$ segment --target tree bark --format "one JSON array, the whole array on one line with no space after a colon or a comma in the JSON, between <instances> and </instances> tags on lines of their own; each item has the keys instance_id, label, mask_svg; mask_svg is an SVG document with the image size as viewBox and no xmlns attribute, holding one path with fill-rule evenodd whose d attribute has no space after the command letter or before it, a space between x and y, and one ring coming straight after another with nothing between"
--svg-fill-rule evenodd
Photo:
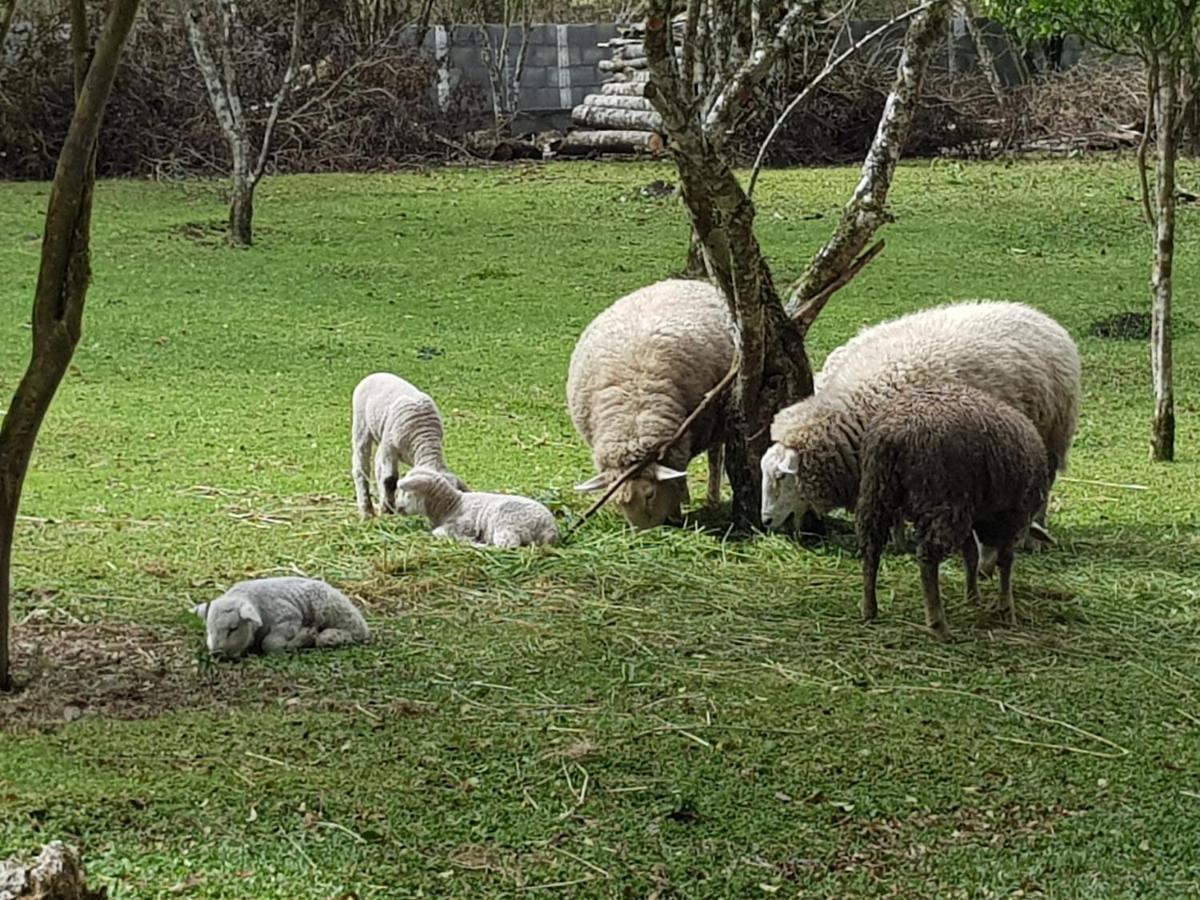
<instances>
[{"instance_id":1,"label":"tree bark","mask_svg":"<svg viewBox=\"0 0 1200 900\"><path fill-rule=\"evenodd\" d=\"M83 310L90 276L90 222L95 171L95 152L100 125L124 43L134 20L139 0L114 0L89 65L85 40L73 39L76 71L86 71L77 93L75 110L60 154L48 204L40 264L32 315L32 355L0 426L0 689L11 689L9 646L12 550L16 519L24 480L40 427L69 365L80 336ZM82 12L82 0L72 0L74 13Z\"/></svg>"},{"instance_id":2,"label":"tree bark","mask_svg":"<svg viewBox=\"0 0 1200 900\"><path fill-rule=\"evenodd\" d=\"M887 100L875 137L864 162L860 181L833 235L815 256L794 291L788 305L788 311L794 313L816 297L845 271L867 246L877 231L891 219L886 203L894 173L913 121L925 72L939 38L946 30L950 0L935 0L926 10L913 18L908 28L895 82Z\"/></svg>"},{"instance_id":3,"label":"tree bark","mask_svg":"<svg viewBox=\"0 0 1200 900\"><path fill-rule=\"evenodd\" d=\"M253 180L241 173L235 173L228 222L228 237L230 245L234 247L250 247L253 243L253 209L255 184Z\"/></svg>"},{"instance_id":4,"label":"tree bark","mask_svg":"<svg viewBox=\"0 0 1200 900\"><path fill-rule=\"evenodd\" d=\"M643 111L653 111L652 103L642 96L603 93L601 94L589 94L584 97L582 105L591 107Z\"/></svg>"},{"instance_id":5,"label":"tree bark","mask_svg":"<svg viewBox=\"0 0 1200 900\"><path fill-rule=\"evenodd\" d=\"M104 900L107 896L107 888L92 889L87 886L84 867L77 849L54 840L42 848L36 860L24 860L16 856L0 862L0 898L26 898L30 900Z\"/></svg>"},{"instance_id":6,"label":"tree bark","mask_svg":"<svg viewBox=\"0 0 1200 900\"><path fill-rule=\"evenodd\" d=\"M16 0L5 0L0 7L0 69L3 69L5 43L13 20L15 15Z\"/></svg>"},{"instance_id":7,"label":"tree bark","mask_svg":"<svg viewBox=\"0 0 1200 900\"><path fill-rule=\"evenodd\" d=\"M726 412L726 468L733 493L734 526L745 529L760 527L760 460L767 444L770 421L777 409L812 393L812 374L799 329L785 313L753 230L755 210L719 147L732 107L730 97L724 97L719 107L710 105L702 119L692 100L692 86L679 75L668 39L670 3L658 2L647 19L645 39L653 80L645 92L661 115L670 138L669 148L678 168L684 201L688 208L697 239L703 248L708 268L729 301L738 328L741 366ZM744 65L727 89L733 94L760 74L754 66ZM792 28L800 15L793 10L784 21ZM757 66L770 66L770 57L758 57Z\"/></svg>"},{"instance_id":8,"label":"tree bark","mask_svg":"<svg viewBox=\"0 0 1200 900\"><path fill-rule=\"evenodd\" d=\"M587 105L579 105L572 110L572 122L577 125L592 128L606 128L622 130L664 131L663 119L657 112L632 109L624 109Z\"/></svg>"},{"instance_id":9,"label":"tree bark","mask_svg":"<svg viewBox=\"0 0 1200 900\"><path fill-rule=\"evenodd\" d=\"M582 156L592 152L627 153L647 152L653 154L661 153L665 145L661 134L649 131L604 130L600 131L576 131L568 133L556 150L558 156Z\"/></svg>"},{"instance_id":10,"label":"tree bark","mask_svg":"<svg viewBox=\"0 0 1200 900\"><path fill-rule=\"evenodd\" d=\"M1175 420L1173 386L1172 325L1171 317L1176 209L1176 164L1179 133L1177 126L1179 91L1179 64L1165 52L1158 63L1158 90L1156 107L1156 129L1158 156L1156 172L1156 206L1155 249L1152 273L1151 359L1153 380L1154 410L1152 437L1152 456L1155 461L1174 461Z\"/></svg>"}]
</instances>

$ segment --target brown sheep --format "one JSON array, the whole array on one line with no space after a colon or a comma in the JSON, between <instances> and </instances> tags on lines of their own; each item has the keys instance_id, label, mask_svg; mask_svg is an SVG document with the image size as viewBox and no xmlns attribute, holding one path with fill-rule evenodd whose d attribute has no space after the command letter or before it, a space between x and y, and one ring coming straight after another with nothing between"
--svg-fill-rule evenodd
<instances>
[{"instance_id":1,"label":"brown sheep","mask_svg":"<svg viewBox=\"0 0 1200 900\"><path fill-rule=\"evenodd\" d=\"M994 397L965 385L919 387L903 393L873 419L864 436L856 527L862 553L864 578L863 615L868 621L877 618L876 582L881 554L893 526L902 520L914 523L927 626L937 636L947 640L949 632L937 584L940 562L961 551L966 570L968 600L981 604L977 575L979 543L997 552L1002 607L1014 618L1011 578L1015 543L1045 502L1055 471L1038 431L1026 416Z\"/></svg>"}]
</instances>

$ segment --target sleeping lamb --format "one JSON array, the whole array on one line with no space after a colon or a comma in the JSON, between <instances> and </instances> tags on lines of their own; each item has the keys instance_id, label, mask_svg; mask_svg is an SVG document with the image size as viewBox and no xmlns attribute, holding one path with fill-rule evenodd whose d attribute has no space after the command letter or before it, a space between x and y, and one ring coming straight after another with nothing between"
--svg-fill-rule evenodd
<instances>
[{"instance_id":1,"label":"sleeping lamb","mask_svg":"<svg viewBox=\"0 0 1200 900\"><path fill-rule=\"evenodd\" d=\"M374 463L376 486L382 511L395 512L397 506L396 491L399 463L430 468L441 472L463 491L467 486L447 468L443 451L443 423L436 405L429 396L398 376L387 373L374 373L361 380L354 390L352 398L352 471L359 513L365 518L373 515L368 474L371 464L372 447L376 447Z\"/></svg>"},{"instance_id":2,"label":"sleeping lamb","mask_svg":"<svg viewBox=\"0 0 1200 900\"><path fill-rule=\"evenodd\" d=\"M1040 435L1025 416L1007 404L975 389L957 384L912 389L895 398L868 426L862 440L862 474L855 523L863 556L863 615L868 621L877 618L876 582L881 554L893 526L900 521L912 522L915 529L927 627L943 640L950 635L938 587L938 569L944 558L961 551L965 566L968 599L980 604L976 534L984 547L994 549L998 562L1002 606L1014 620L1011 576L1015 543L1044 502L1055 474Z\"/></svg>"},{"instance_id":3,"label":"sleeping lamb","mask_svg":"<svg viewBox=\"0 0 1200 900\"><path fill-rule=\"evenodd\" d=\"M401 513L426 515L434 527L433 535L475 544L509 548L527 545L557 543L559 536L553 513L541 503L525 497L479 492L462 492L449 482L442 473L423 467L414 467L397 485Z\"/></svg>"},{"instance_id":4,"label":"sleeping lamb","mask_svg":"<svg viewBox=\"0 0 1200 900\"><path fill-rule=\"evenodd\" d=\"M326 648L369 641L369 629L360 612L344 594L323 581L297 577L275 577L239 582L217 599L194 606L194 612L205 622L207 647L214 656L229 659L239 658L250 652L269 653L284 650L311 647Z\"/></svg>"},{"instance_id":5,"label":"sleeping lamb","mask_svg":"<svg viewBox=\"0 0 1200 900\"><path fill-rule=\"evenodd\" d=\"M729 370L734 357L735 328L722 292L707 282L675 279L658 282L618 299L587 326L572 353L567 380L567 404L576 429L591 449L597 476L575 488L583 492L604 490L632 465L653 455L676 431ZM629 522L639 528L650 528L680 517L688 496L686 469L691 459L708 450L708 501L719 501L721 470L721 409L716 403L704 412L664 457L663 463L652 462L619 489L614 499Z\"/></svg>"},{"instance_id":6,"label":"sleeping lamb","mask_svg":"<svg viewBox=\"0 0 1200 900\"><path fill-rule=\"evenodd\" d=\"M862 437L871 420L908 388L952 384L970 385L1010 404L1029 419L1042 438L1052 469L1063 470L1076 427L1081 393L1081 370L1077 348L1067 331L1053 319L1023 304L997 301L955 303L914 313L867 329L832 353L821 371L818 393L777 413L771 428L772 445L762 459L762 518L766 528L781 527L790 516L810 508L822 512L835 508L853 509L857 501ZM1037 519L1044 525L1044 508Z\"/></svg>"}]
</instances>

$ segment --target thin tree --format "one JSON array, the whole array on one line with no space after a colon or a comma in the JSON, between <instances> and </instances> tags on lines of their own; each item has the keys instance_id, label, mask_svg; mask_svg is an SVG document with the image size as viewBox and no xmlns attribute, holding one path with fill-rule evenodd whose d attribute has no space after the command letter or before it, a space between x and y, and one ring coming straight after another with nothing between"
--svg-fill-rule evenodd
<instances>
[{"instance_id":1,"label":"thin tree","mask_svg":"<svg viewBox=\"0 0 1200 900\"><path fill-rule=\"evenodd\" d=\"M496 134L502 136L510 134L513 122L520 110L520 93L528 46L529 32L534 4L528 0L502 0L499 42L494 41L487 22L489 6L478 2L474 8L481 52L488 73ZM512 52L512 34L514 27L518 29L519 41L514 58Z\"/></svg>"},{"instance_id":2,"label":"thin tree","mask_svg":"<svg viewBox=\"0 0 1200 900\"><path fill-rule=\"evenodd\" d=\"M754 207L733 169L724 145L740 109L800 29L812 24L820 13L820 0L796 0L784 5L768 0L742 0L736 3L688 0L680 33L671 27L672 0L649 0L645 46L652 77L646 93L663 118L686 204L709 271L729 299L738 327L742 363L728 407L727 469L734 495L734 519L742 528L760 525L759 463L774 412L812 393L812 372L805 350L805 334L832 292L859 263L873 235L889 219L885 201L899 155L909 129L924 72L938 37L945 31L950 0L933 0L910 21L895 82L863 169L862 178L829 242L820 250L796 288L786 311L754 232Z\"/></svg>"},{"instance_id":3,"label":"thin tree","mask_svg":"<svg viewBox=\"0 0 1200 900\"><path fill-rule=\"evenodd\" d=\"M228 240L233 247L250 247L253 242L254 193L265 172L274 133L281 109L291 93L298 70L304 17L304 0L294 1L290 49L286 70L269 110L256 153L243 107L237 66L243 28L237 0L216 0L217 13L208 8L209 0L175 0L185 24L190 46L205 83L210 101L230 151L232 188L228 225ZM205 22L219 19L219 60L212 53ZM203 15L206 7L211 15Z\"/></svg>"},{"instance_id":4,"label":"thin tree","mask_svg":"<svg viewBox=\"0 0 1200 900\"><path fill-rule=\"evenodd\" d=\"M139 0L113 0L96 47L91 47L84 0L69 0L75 93L75 110L59 156L47 210L40 263L32 314L32 355L0 426L0 690L12 687L9 650L12 553L17 515L24 481L41 424L67 370L80 337L84 307L90 276L90 225L99 130L124 43L135 18Z\"/></svg>"},{"instance_id":5,"label":"thin tree","mask_svg":"<svg viewBox=\"0 0 1200 900\"><path fill-rule=\"evenodd\" d=\"M1073 32L1098 47L1141 59L1148 72L1148 103L1144 137L1137 159L1145 214L1154 234L1151 273L1151 370L1153 386L1152 458L1157 461L1173 461L1175 449L1175 421L1172 326L1174 251L1176 232L1176 165L1187 117L1189 85L1197 68L1200 39L1200 0L1039 0L1034 4L1023 0L987 0L988 11L1015 28L1044 37ZM1157 153L1153 191L1146 173L1146 160L1152 132Z\"/></svg>"},{"instance_id":6,"label":"thin tree","mask_svg":"<svg viewBox=\"0 0 1200 900\"><path fill-rule=\"evenodd\" d=\"M4 0L3 5L0 5L0 67L2 67L4 60L4 46L13 20L15 16L16 0Z\"/></svg>"}]
</instances>

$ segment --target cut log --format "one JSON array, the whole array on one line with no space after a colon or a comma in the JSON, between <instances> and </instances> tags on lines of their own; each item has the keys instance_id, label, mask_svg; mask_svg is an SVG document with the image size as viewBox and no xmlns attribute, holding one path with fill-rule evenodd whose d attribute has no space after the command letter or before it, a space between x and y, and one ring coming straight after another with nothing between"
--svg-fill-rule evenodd
<instances>
[{"instance_id":1,"label":"cut log","mask_svg":"<svg viewBox=\"0 0 1200 900\"><path fill-rule=\"evenodd\" d=\"M614 94L589 94L584 97L583 105L603 108L624 109L646 111L653 111L653 104L643 96L638 96Z\"/></svg>"},{"instance_id":2,"label":"cut log","mask_svg":"<svg viewBox=\"0 0 1200 900\"><path fill-rule=\"evenodd\" d=\"M643 81L635 82L617 82L616 81L603 83L600 87L601 94L606 95L610 95L635 96L639 97L644 96L645 88L647 82Z\"/></svg>"},{"instance_id":3,"label":"cut log","mask_svg":"<svg viewBox=\"0 0 1200 900\"><path fill-rule=\"evenodd\" d=\"M597 65L601 71L610 72L617 72L632 69L647 69L649 65L645 56L628 59L620 59L600 60Z\"/></svg>"},{"instance_id":4,"label":"cut log","mask_svg":"<svg viewBox=\"0 0 1200 900\"><path fill-rule=\"evenodd\" d=\"M583 156L594 152L603 153L644 153L659 154L665 149L665 141L661 135L650 131L607 130L603 131L575 131L568 134L556 150L559 156Z\"/></svg>"},{"instance_id":5,"label":"cut log","mask_svg":"<svg viewBox=\"0 0 1200 900\"><path fill-rule=\"evenodd\" d=\"M650 81L650 74L649 70L626 70L612 74L612 81L623 83L644 83Z\"/></svg>"},{"instance_id":6,"label":"cut log","mask_svg":"<svg viewBox=\"0 0 1200 900\"><path fill-rule=\"evenodd\" d=\"M638 110L616 109L593 106L579 105L572 110L572 123L596 129L662 131L664 127L663 120L658 113Z\"/></svg>"},{"instance_id":7,"label":"cut log","mask_svg":"<svg viewBox=\"0 0 1200 900\"><path fill-rule=\"evenodd\" d=\"M619 47L615 48L612 57L613 59L628 60L642 58L646 57L644 44L640 42L629 42Z\"/></svg>"}]
</instances>

